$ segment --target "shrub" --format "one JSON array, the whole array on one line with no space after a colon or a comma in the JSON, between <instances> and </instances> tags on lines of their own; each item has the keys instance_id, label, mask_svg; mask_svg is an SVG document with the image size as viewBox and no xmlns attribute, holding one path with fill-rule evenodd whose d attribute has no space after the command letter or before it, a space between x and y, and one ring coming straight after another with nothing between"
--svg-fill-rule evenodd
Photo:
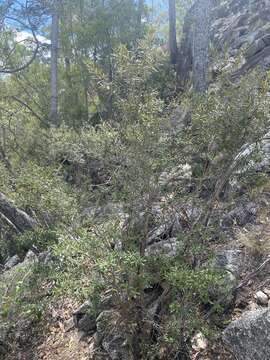
<instances>
[{"instance_id":1,"label":"shrub","mask_svg":"<svg viewBox=\"0 0 270 360\"><path fill-rule=\"evenodd\" d=\"M42 224L49 226L53 224L62 223L60 222L69 223L76 216L77 208L76 198L69 187L61 178L57 173L56 169L51 167L41 167L34 163L28 162L25 167L22 168L16 181L16 190L11 195L17 206L23 209L38 220Z\"/></svg>"}]
</instances>

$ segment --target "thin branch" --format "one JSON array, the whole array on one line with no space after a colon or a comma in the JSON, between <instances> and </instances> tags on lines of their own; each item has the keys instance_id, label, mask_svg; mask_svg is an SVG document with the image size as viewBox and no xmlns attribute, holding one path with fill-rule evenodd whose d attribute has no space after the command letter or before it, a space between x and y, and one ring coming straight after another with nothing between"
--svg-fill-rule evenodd
<instances>
[{"instance_id":1,"label":"thin branch","mask_svg":"<svg viewBox=\"0 0 270 360\"><path fill-rule=\"evenodd\" d=\"M36 113L29 105L19 98L15 96L11 96L11 98L23 106L30 111L32 115L36 117L39 121L45 124L46 124L46 123L43 118Z\"/></svg>"},{"instance_id":2,"label":"thin branch","mask_svg":"<svg viewBox=\"0 0 270 360\"><path fill-rule=\"evenodd\" d=\"M31 57L25 64L13 69L4 68L0 69L0 73L7 74L13 74L21 71L25 69L33 63L37 56L38 52L40 48L40 43L36 35L33 24L31 22L28 11L27 13L27 18L30 25L25 24L24 22L19 19L9 15L5 16L5 19L11 20L16 22L20 24L22 27L27 29L31 31L33 39L33 43L37 44L36 45L36 46ZM28 6L27 5L26 10L28 10Z\"/></svg>"},{"instance_id":3,"label":"thin branch","mask_svg":"<svg viewBox=\"0 0 270 360\"><path fill-rule=\"evenodd\" d=\"M13 74L21 71L25 69L33 63L36 58L37 55L40 47L40 45L38 42L37 45L30 60L28 62L21 66L14 69L0 69L0 73L7 74Z\"/></svg>"},{"instance_id":4,"label":"thin branch","mask_svg":"<svg viewBox=\"0 0 270 360\"><path fill-rule=\"evenodd\" d=\"M20 234L21 232L16 226L13 222L11 222L0 210L0 215L8 224L9 225L16 231L16 233Z\"/></svg>"}]
</instances>

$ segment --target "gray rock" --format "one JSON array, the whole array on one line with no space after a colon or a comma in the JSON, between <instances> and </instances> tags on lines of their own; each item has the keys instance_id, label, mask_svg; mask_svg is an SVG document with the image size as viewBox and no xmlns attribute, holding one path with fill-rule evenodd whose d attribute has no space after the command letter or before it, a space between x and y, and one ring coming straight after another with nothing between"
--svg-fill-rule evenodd
<instances>
[{"instance_id":1,"label":"gray rock","mask_svg":"<svg viewBox=\"0 0 270 360\"><path fill-rule=\"evenodd\" d=\"M194 1L187 14L184 24L182 42L179 51L180 55L179 57L178 72L181 79L181 83L184 88L189 85L192 78L196 89L196 82L200 80L202 71L198 72L197 63L201 65L207 61L207 55L205 52L207 48L207 41L211 46L213 56L209 58L210 68L216 67L219 62L218 58L222 59L221 64L223 65L225 52L234 58L237 67L232 78L236 80L249 71L258 67L265 71L270 68L270 4L268 0L231 0L221 1L211 0L209 5L209 1L203 0ZM202 54L201 47L203 47L205 59L202 59ZM204 12L200 11L198 17L198 10L203 8ZM209 21L211 17L210 26L206 26ZM200 19L203 24L200 26ZM197 25L194 30L194 23ZM241 61L237 61L240 57Z\"/></svg>"},{"instance_id":2,"label":"gray rock","mask_svg":"<svg viewBox=\"0 0 270 360\"><path fill-rule=\"evenodd\" d=\"M38 261L42 263L44 265L49 265L53 260L53 256L50 250L42 252L38 256Z\"/></svg>"},{"instance_id":3,"label":"gray rock","mask_svg":"<svg viewBox=\"0 0 270 360\"><path fill-rule=\"evenodd\" d=\"M147 239L147 245L150 245L156 242L159 242L166 237L169 231L169 226L168 228L167 224L163 224L158 227L153 229L150 233Z\"/></svg>"},{"instance_id":4,"label":"gray rock","mask_svg":"<svg viewBox=\"0 0 270 360\"><path fill-rule=\"evenodd\" d=\"M216 256L216 265L217 267L225 270L230 272L236 277L239 275L241 267L241 254L242 254L241 250L236 249L232 249L226 250L221 251L218 252Z\"/></svg>"},{"instance_id":5,"label":"gray rock","mask_svg":"<svg viewBox=\"0 0 270 360\"><path fill-rule=\"evenodd\" d=\"M165 255L169 257L175 257L177 254L177 239L175 238L168 238L170 239L160 241L152 244L153 245L148 246L145 253L146 256L150 256Z\"/></svg>"},{"instance_id":6,"label":"gray rock","mask_svg":"<svg viewBox=\"0 0 270 360\"><path fill-rule=\"evenodd\" d=\"M208 342L204 335L200 332L193 337L191 341L193 350L197 351L197 352L205 350L208 346Z\"/></svg>"},{"instance_id":7,"label":"gray rock","mask_svg":"<svg viewBox=\"0 0 270 360\"><path fill-rule=\"evenodd\" d=\"M230 307L234 300L234 293L233 289L237 283L237 278L240 274L241 270L241 251L236 249L226 250L220 251L216 254L215 261L213 267L222 271L223 271L223 277L220 283L216 286L211 286L209 290L209 295L211 300L218 303L225 308Z\"/></svg>"},{"instance_id":8,"label":"gray rock","mask_svg":"<svg viewBox=\"0 0 270 360\"><path fill-rule=\"evenodd\" d=\"M94 333L96 329L96 317L94 313L93 312L93 306L91 302L87 301L81 305L73 314L73 317L74 325L78 330L88 334Z\"/></svg>"},{"instance_id":9,"label":"gray rock","mask_svg":"<svg viewBox=\"0 0 270 360\"><path fill-rule=\"evenodd\" d=\"M109 215L114 215L126 218L127 215L125 214L123 209L123 205L118 203L109 203L103 206L94 206L83 209L82 216L89 217L103 218Z\"/></svg>"},{"instance_id":10,"label":"gray rock","mask_svg":"<svg viewBox=\"0 0 270 360\"><path fill-rule=\"evenodd\" d=\"M19 259L18 255L15 255L13 256L6 261L4 265L4 270L9 270L14 267L18 264L20 263L20 257Z\"/></svg>"},{"instance_id":11,"label":"gray rock","mask_svg":"<svg viewBox=\"0 0 270 360\"><path fill-rule=\"evenodd\" d=\"M96 321L95 316L92 316L88 314L84 314L77 322L77 328L87 334L90 334L95 332L96 328Z\"/></svg>"},{"instance_id":12,"label":"gray rock","mask_svg":"<svg viewBox=\"0 0 270 360\"><path fill-rule=\"evenodd\" d=\"M100 305L100 311L111 309L115 306L115 300L113 296L114 295L108 294L110 295L106 295L101 298Z\"/></svg>"},{"instance_id":13,"label":"gray rock","mask_svg":"<svg viewBox=\"0 0 270 360\"><path fill-rule=\"evenodd\" d=\"M262 41L268 46L270 46L270 34L266 34L266 35L262 37Z\"/></svg>"},{"instance_id":14,"label":"gray rock","mask_svg":"<svg viewBox=\"0 0 270 360\"><path fill-rule=\"evenodd\" d=\"M37 260L37 255L31 250L29 250L26 255L24 259L24 261L28 261L33 262Z\"/></svg>"},{"instance_id":15,"label":"gray rock","mask_svg":"<svg viewBox=\"0 0 270 360\"><path fill-rule=\"evenodd\" d=\"M248 203L240 205L228 213L223 216L221 220L221 226L223 229L232 227L233 225L244 226L249 223L253 222L256 218L256 217L258 210L258 204L257 204L253 202L248 202Z\"/></svg>"},{"instance_id":16,"label":"gray rock","mask_svg":"<svg viewBox=\"0 0 270 360\"><path fill-rule=\"evenodd\" d=\"M20 232L25 232L23 231L31 230L37 226L37 224L36 220L31 217L23 211L19 209L8 199L6 197L3 193L0 192L0 210L3 215L10 221L10 223L14 225L16 229Z\"/></svg>"},{"instance_id":17,"label":"gray rock","mask_svg":"<svg viewBox=\"0 0 270 360\"><path fill-rule=\"evenodd\" d=\"M223 340L230 348L238 360L269 360L270 348L270 308L265 310L261 310L249 312L240 319L233 322L227 327L223 333Z\"/></svg>"},{"instance_id":18,"label":"gray rock","mask_svg":"<svg viewBox=\"0 0 270 360\"><path fill-rule=\"evenodd\" d=\"M264 39L259 39L249 47L249 48L246 52L246 58L249 58L253 56L264 49L266 47L266 43L262 40Z\"/></svg>"},{"instance_id":19,"label":"gray rock","mask_svg":"<svg viewBox=\"0 0 270 360\"><path fill-rule=\"evenodd\" d=\"M99 315L97 319L97 326L96 341L98 345L101 345L108 355L110 360L134 360L128 341L127 342L128 337L124 330L123 326L120 325L120 314L113 310L106 310Z\"/></svg>"},{"instance_id":20,"label":"gray rock","mask_svg":"<svg viewBox=\"0 0 270 360\"><path fill-rule=\"evenodd\" d=\"M259 305L267 306L268 304L269 299L267 295L268 294L266 294L262 291L258 291L257 293L256 291L255 298L256 300Z\"/></svg>"}]
</instances>

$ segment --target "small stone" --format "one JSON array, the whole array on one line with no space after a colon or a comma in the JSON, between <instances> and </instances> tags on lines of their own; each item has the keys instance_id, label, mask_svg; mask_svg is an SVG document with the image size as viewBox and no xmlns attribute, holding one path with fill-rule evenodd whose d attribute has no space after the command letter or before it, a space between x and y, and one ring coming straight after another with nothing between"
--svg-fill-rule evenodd
<instances>
[{"instance_id":1,"label":"small stone","mask_svg":"<svg viewBox=\"0 0 270 360\"><path fill-rule=\"evenodd\" d=\"M193 337L192 342L192 346L193 350L198 351L196 352L205 350L208 346L208 342L204 335L200 332Z\"/></svg>"},{"instance_id":2,"label":"small stone","mask_svg":"<svg viewBox=\"0 0 270 360\"><path fill-rule=\"evenodd\" d=\"M267 295L262 291L258 291L255 295L255 298L258 304L261 305L267 306L268 304L269 299Z\"/></svg>"}]
</instances>

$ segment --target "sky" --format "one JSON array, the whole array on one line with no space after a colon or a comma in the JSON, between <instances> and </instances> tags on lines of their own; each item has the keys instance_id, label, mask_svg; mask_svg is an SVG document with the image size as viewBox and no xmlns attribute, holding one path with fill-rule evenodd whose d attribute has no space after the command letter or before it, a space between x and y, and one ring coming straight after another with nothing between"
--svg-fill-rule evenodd
<instances>
[{"instance_id":1,"label":"sky","mask_svg":"<svg viewBox=\"0 0 270 360\"><path fill-rule=\"evenodd\" d=\"M32 39L32 34L26 31L17 31L16 34L16 40L17 42L21 42L28 39ZM48 39L41 35L37 35L37 38L39 42L48 44L50 43L49 39Z\"/></svg>"},{"instance_id":2,"label":"sky","mask_svg":"<svg viewBox=\"0 0 270 360\"><path fill-rule=\"evenodd\" d=\"M159 14L162 11L166 10L167 6L167 0L146 0L146 4L151 8L153 9L154 8L155 15ZM31 33L22 30L20 31L16 31L16 40L19 42L21 42L25 40L30 39L32 38ZM40 42L43 43L49 44L50 42L50 40L45 37L41 35L38 35L37 37ZM25 1L23 0L18 0L18 3L22 3ZM0 5L1 3L1 1L3 0L0 0Z\"/></svg>"}]
</instances>

